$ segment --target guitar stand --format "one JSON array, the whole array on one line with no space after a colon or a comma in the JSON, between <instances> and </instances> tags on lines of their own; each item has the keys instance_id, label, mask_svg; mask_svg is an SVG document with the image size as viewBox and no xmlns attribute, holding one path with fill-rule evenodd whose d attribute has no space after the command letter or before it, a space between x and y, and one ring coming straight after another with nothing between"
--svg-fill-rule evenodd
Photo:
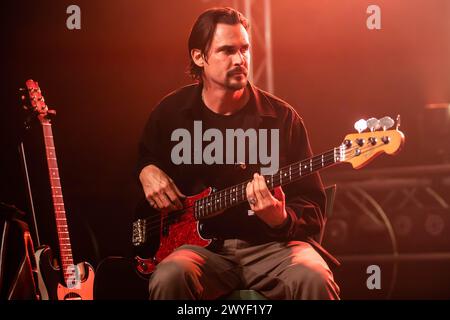
<instances>
[{"instance_id":1,"label":"guitar stand","mask_svg":"<svg viewBox=\"0 0 450 320\"><path fill-rule=\"evenodd\" d=\"M0 300L40 300L39 290L37 284L37 266L34 254L34 247L28 226L25 222L21 220L25 214L13 206L0 202L0 224L1 230L0 257Z\"/></svg>"}]
</instances>

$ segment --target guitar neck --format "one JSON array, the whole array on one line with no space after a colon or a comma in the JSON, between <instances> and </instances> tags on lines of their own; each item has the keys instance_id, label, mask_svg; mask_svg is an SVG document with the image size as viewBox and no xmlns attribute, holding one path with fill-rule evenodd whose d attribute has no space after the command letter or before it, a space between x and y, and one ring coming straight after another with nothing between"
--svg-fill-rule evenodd
<instances>
[{"instance_id":1,"label":"guitar neck","mask_svg":"<svg viewBox=\"0 0 450 320\"><path fill-rule=\"evenodd\" d=\"M345 148L341 146L318 155L280 168L276 174L264 176L267 186L271 190L279 186L283 186L296 181L303 177L338 163L345 158ZM247 181L219 191L196 201L194 208L194 214L196 219L204 219L214 215L218 212L237 205L243 202L247 201L246 192L246 185L252 180Z\"/></svg>"},{"instance_id":2,"label":"guitar neck","mask_svg":"<svg viewBox=\"0 0 450 320\"><path fill-rule=\"evenodd\" d=\"M68 283L69 277L73 277L74 265L68 228L65 209L60 180L56 154L51 123L47 118L41 117L41 122L43 131L47 162L49 173L52 197L56 222L57 233L58 237L60 253L60 258L65 282Z\"/></svg>"}]
</instances>

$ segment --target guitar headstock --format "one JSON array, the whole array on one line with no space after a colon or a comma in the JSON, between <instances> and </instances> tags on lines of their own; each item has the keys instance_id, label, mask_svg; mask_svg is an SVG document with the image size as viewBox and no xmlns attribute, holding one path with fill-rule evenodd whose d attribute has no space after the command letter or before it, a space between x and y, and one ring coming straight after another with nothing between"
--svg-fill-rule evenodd
<instances>
[{"instance_id":1,"label":"guitar headstock","mask_svg":"<svg viewBox=\"0 0 450 320\"><path fill-rule=\"evenodd\" d=\"M397 124L395 129L389 130L395 123L390 117L385 117L379 120L374 118L371 118L367 120L360 120L355 123L355 128L359 133L347 134L344 140L340 147L340 161L350 163L356 169L363 167L380 154L385 153L393 155L400 151L404 143L405 137L403 133L398 129L400 124L400 115L397 118ZM367 129L370 130L366 132L362 132Z\"/></svg>"},{"instance_id":2,"label":"guitar headstock","mask_svg":"<svg viewBox=\"0 0 450 320\"><path fill-rule=\"evenodd\" d=\"M26 88L21 89L21 99L23 104L23 108L33 114L37 114L40 121L42 121L47 118L49 114L56 114L55 110L50 110L46 104L40 88L38 82L30 79L25 82Z\"/></svg>"}]
</instances>

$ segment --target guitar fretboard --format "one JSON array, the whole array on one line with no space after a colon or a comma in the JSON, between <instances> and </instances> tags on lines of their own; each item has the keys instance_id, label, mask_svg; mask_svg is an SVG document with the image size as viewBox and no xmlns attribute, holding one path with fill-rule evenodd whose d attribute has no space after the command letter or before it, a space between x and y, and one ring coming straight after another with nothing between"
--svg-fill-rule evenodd
<instances>
[{"instance_id":1,"label":"guitar fretboard","mask_svg":"<svg viewBox=\"0 0 450 320\"><path fill-rule=\"evenodd\" d=\"M345 156L345 150L343 145L321 154L292 164L279 169L277 173L273 175L264 176L267 186L271 190L278 186L283 186L298 180L303 177L317 171L331 166L341 161ZM207 218L214 215L218 212L247 201L246 190L247 184L252 180L247 181L219 191L196 201L194 205L194 215L197 220Z\"/></svg>"},{"instance_id":2,"label":"guitar fretboard","mask_svg":"<svg viewBox=\"0 0 450 320\"><path fill-rule=\"evenodd\" d=\"M43 131L46 155L49 172L51 190L56 222L57 233L58 237L60 252L60 258L65 282L68 283L70 279L74 279L74 272L75 272L70 240L62 192L55 148L51 124L48 119L41 120Z\"/></svg>"}]
</instances>

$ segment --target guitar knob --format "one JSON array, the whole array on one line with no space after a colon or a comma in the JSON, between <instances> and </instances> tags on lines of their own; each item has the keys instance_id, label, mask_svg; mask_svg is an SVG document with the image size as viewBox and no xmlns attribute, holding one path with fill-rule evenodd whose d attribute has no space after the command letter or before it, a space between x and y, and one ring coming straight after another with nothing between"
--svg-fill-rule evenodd
<instances>
[{"instance_id":1,"label":"guitar knob","mask_svg":"<svg viewBox=\"0 0 450 320\"><path fill-rule=\"evenodd\" d=\"M384 144L388 144L390 141L390 137L388 136L383 136L382 139L381 139Z\"/></svg>"},{"instance_id":2,"label":"guitar knob","mask_svg":"<svg viewBox=\"0 0 450 320\"><path fill-rule=\"evenodd\" d=\"M373 145L373 146L377 144L377 138L375 137L369 137L369 139L368 139L371 145Z\"/></svg>"},{"instance_id":3,"label":"guitar knob","mask_svg":"<svg viewBox=\"0 0 450 320\"><path fill-rule=\"evenodd\" d=\"M375 118L371 118L367 120L367 126L370 130L372 132L380 128L380 121L377 119Z\"/></svg>"},{"instance_id":4,"label":"guitar knob","mask_svg":"<svg viewBox=\"0 0 450 320\"><path fill-rule=\"evenodd\" d=\"M365 140L361 138L357 138L359 139L356 139L357 144L361 147L364 145L365 141Z\"/></svg>"},{"instance_id":5,"label":"guitar knob","mask_svg":"<svg viewBox=\"0 0 450 320\"><path fill-rule=\"evenodd\" d=\"M144 262L140 262L140 266L143 271L148 271L148 267Z\"/></svg>"},{"instance_id":6,"label":"guitar knob","mask_svg":"<svg viewBox=\"0 0 450 320\"><path fill-rule=\"evenodd\" d=\"M354 127L358 132L359 133L363 132L366 128L367 130L367 124L366 120L362 119L361 119L356 122L355 121Z\"/></svg>"},{"instance_id":7,"label":"guitar knob","mask_svg":"<svg viewBox=\"0 0 450 320\"><path fill-rule=\"evenodd\" d=\"M352 141L348 139L344 140L344 145L347 149L351 147L352 145Z\"/></svg>"},{"instance_id":8,"label":"guitar knob","mask_svg":"<svg viewBox=\"0 0 450 320\"><path fill-rule=\"evenodd\" d=\"M393 126L395 122L394 121L393 119L387 116L380 119L380 125L383 129L385 131Z\"/></svg>"}]
</instances>

